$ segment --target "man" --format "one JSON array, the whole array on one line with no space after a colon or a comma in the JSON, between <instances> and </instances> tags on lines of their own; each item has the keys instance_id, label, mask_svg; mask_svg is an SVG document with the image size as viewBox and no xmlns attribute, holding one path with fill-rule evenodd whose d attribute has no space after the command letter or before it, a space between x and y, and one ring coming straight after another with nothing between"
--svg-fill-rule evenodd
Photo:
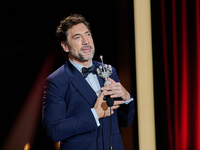
<instances>
[{"instance_id":1,"label":"man","mask_svg":"<svg viewBox=\"0 0 200 150\"><path fill-rule=\"evenodd\" d=\"M123 145L119 129L119 125L125 127L129 126L132 122L134 114L134 106L133 99L123 86L120 83L115 69L113 68L112 73L108 79L110 84L105 86L103 85L105 81L95 73L95 69L87 75L84 75L84 67L98 68L102 64L92 60L95 50L89 24L83 16L75 14L64 19L57 28L56 35L61 46L63 53L67 60L63 66L62 66L53 73L47 77L45 87L43 109L43 124L48 136L55 142L61 141L60 146L61 150L108 150L110 146L110 115L112 115L112 146L114 150L123 150ZM105 105L104 96L109 96L114 99L120 97L122 100L115 101L113 106L111 108Z\"/></svg>"}]
</instances>

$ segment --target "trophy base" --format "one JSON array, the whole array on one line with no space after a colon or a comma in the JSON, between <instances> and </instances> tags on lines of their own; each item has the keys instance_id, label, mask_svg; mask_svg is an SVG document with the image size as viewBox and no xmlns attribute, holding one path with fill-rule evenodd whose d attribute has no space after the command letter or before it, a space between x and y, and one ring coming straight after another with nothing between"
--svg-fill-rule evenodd
<instances>
[{"instance_id":1,"label":"trophy base","mask_svg":"<svg viewBox=\"0 0 200 150\"><path fill-rule=\"evenodd\" d=\"M120 97L116 97L118 98L113 98L114 101L120 101L124 100ZM104 95L103 100L108 100L106 99L110 98L110 95L106 95L108 96L105 96Z\"/></svg>"}]
</instances>

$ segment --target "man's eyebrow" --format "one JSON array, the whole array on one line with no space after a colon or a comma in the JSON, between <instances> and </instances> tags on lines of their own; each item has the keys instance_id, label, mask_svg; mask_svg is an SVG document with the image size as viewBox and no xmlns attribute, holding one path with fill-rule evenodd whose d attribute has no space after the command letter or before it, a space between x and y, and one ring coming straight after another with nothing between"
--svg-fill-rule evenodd
<instances>
[{"instance_id":1,"label":"man's eyebrow","mask_svg":"<svg viewBox=\"0 0 200 150\"><path fill-rule=\"evenodd\" d=\"M89 30L85 32L85 34L90 33L91 33Z\"/></svg>"},{"instance_id":2,"label":"man's eyebrow","mask_svg":"<svg viewBox=\"0 0 200 150\"><path fill-rule=\"evenodd\" d=\"M71 37L73 38L77 36L80 36L82 34L76 34Z\"/></svg>"},{"instance_id":3,"label":"man's eyebrow","mask_svg":"<svg viewBox=\"0 0 200 150\"><path fill-rule=\"evenodd\" d=\"M73 38L77 36L79 36L82 35L78 33L74 35L71 37ZM85 32L85 34L90 33L91 33L89 30Z\"/></svg>"}]
</instances>

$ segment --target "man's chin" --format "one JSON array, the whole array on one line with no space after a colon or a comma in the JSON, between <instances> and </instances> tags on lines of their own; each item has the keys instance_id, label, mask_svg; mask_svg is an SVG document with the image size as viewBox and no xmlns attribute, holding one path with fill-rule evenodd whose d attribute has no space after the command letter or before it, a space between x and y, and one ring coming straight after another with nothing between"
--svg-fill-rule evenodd
<instances>
[{"instance_id":1,"label":"man's chin","mask_svg":"<svg viewBox=\"0 0 200 150\"><path fill-rule=\"evenodd\" d=\"M87 61L92 59L94 55L92 54L89 55L87 56L88 55L84 56L80 56L80 57L83 61Z\"/></svg>"},{"instance_id":2,"label":"man's chin","mask_svg":"<svg viewBox=\"0 0 200 150\"><path fill-rule=\"evenodd\" d=\"M90 60L94 57L87 58L85 57L80 59L85 62Z\"/></svg>"}]
</instances>

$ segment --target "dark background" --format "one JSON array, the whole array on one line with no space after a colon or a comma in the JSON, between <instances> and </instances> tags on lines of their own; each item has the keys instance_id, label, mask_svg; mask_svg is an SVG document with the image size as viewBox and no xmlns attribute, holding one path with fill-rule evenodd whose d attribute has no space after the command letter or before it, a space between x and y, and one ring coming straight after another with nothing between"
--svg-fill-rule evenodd
<instances>
[{"instance_id":1,"label":"dark background","mask_svg":"<svg viewBox=\"0 0 200 150\"><path fill-rule=\"evenodd\" d=\"M0 106L1 128L1 140L0 147L3 145L9 132L13 125L22 107L25 102L30 90L34 83L40 70L45 58L50 51L53 52L56 58L52 71L53 71L63 64L65 60L60 52L60 48L56 41L55 34L56 28L62 19L70 14L79 13L83 15L90 23L96 50L94 59L99 61L99 55L104 55L104 62L113 66L118 70L120 55L124 53L128 50L132 56L126 60L131 64L132 68L130 68L132 76L131 83L133 83L132 87L135 87L134 43L133 2L129 0L125 1L119 0L103 0L99 1L89 0L74 0L70 1L66 0L64 1L12 1L4 2L0 7L0 33L1 37L0 52L1 74L1 95ZM31 149L52 149L52 144L46 137L42 127L41 120L39 120L39 124L33 144ZM137 138L137 116L134 122L135 122L135 148L138 149ZM120 43L127 39L131 42L126 45L126 50L119 48ZM136 95L136 89L134 88L130 92L134 95ZM123 33L123 28L127 28L128 32ZM122 14L128 14L125 16ZM126 20L122 18L127 18Z\"/></svg>"}]
</instances>

